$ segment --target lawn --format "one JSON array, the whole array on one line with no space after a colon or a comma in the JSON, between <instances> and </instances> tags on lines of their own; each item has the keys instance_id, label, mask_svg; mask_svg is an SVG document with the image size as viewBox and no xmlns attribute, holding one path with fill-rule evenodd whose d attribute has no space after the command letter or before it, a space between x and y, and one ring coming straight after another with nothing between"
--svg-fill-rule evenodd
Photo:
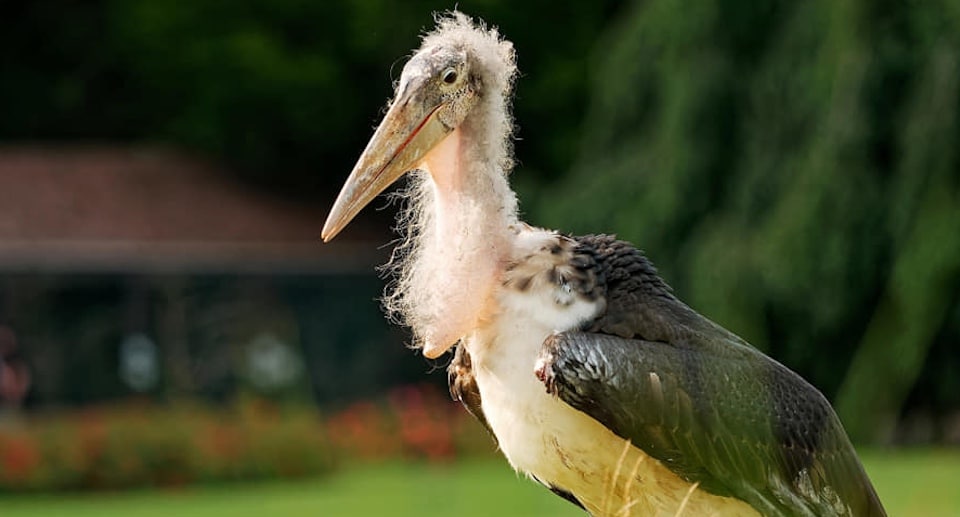
<instances>
[{"instance_id":1,"label":"lawn","mask_svg":"<svg viewBox=\"0 0 960 517\"><path fill-rule=\"evenodd\" d=\"M572 506L533 484L514 475L502 461L485 460L445 466L414 464L357 467L328 478L290 482L228 485L208 488L109 494L21 495L0 497L0 514L4 517L68 516L75 517L164 517L175 515L179 517L206 516L254 517L367 515L418 516L573 516L582 515ZM894 516L923 516L960 515L960 450L947 451L873 452L864 455L864 462L890 514Z\"/></svg>"}]
</instances>

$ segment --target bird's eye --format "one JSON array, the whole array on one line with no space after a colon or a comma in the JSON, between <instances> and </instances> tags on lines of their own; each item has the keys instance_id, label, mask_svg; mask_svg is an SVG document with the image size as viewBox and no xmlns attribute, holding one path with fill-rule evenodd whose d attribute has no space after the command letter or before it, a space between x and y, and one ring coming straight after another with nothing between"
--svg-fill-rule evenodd
<instances>
[{"instance_id":1,"label":"bird's eye","mask_svg":"<svg viewBox=\"0 0 960 517\"><path fill-rule=\"evenodd\" d=\"M443 72L442 77L442 81L447 84L453 84L457 80L458 76L456 70L452 68L448 68Z\"/></svg>"}]
</instances>

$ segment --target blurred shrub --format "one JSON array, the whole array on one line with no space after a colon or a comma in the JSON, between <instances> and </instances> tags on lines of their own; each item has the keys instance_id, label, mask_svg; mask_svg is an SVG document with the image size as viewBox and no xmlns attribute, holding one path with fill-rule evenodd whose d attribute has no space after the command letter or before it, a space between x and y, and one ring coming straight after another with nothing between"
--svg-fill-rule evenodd
<instances>
[{"instance_id":1,"label":"blurred shrub","mask_svg":"<svg viewBox=\"0 0 960 517\"><path fill-rule=\"evenodd\" d=\"M494 453L494 444L467 412L431 387L404 387L391 392L383 401L359 402L324 419L313 407L281 407L259 400L244 401L227 410L180 404L165 407L131 404L35 417L12 429L0 428L0 491L51 490L94 490L145 487L172 487L195 483L313 476L328 473L338 465L356 461L416 460L447 461L459 456Z\"/></svg>"},{"instance_id":2,"label":"blurred shrub","mask_svg":"<svg viewBox=\"0 0 960 517\"><path fill-rule=\"evenodd\" d=\"M451 460L457 457L491 454L495 451L495 445L479 423L460 406L430 387L403 387L393 390L385 400L380 402L359 402L332 416L328 421L327 430L331 444L341 457L358 460L382 460L395 458L440 461Z\"/></svg>"},{"instance_id":3,"label":"blurred shrub","mask_svg":"<svg viewBox=\"0 0 960 517\"><path fill-rule=\"evenodd\" d=\"M171 407L125 406L67 413L33 419L17 429L0 430L0 490L114 489L150 486L177 486L200 481L222 481L325 474L334 464L334 457L325 439L321 422L314 412L303 409L283 411L257 403L249 403L229 412L213 411L197 406Z\"/></svg>"}]
</instances>

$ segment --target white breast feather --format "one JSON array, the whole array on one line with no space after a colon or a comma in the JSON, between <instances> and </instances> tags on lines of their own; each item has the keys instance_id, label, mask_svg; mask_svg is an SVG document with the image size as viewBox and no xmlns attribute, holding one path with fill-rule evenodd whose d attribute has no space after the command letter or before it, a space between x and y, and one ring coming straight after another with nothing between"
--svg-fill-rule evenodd
<instances>
[{"instance_id":1,"label":"white breast feather","mask_svg":"<svg viewBox=\"0 0 960 517\"><path fill-rule=\"evenodd\" d=\"M515 469L550 485L573 493L591 513L598 516L653 515L758 515L745 503L735 499L718 497L696 489L627 441L617 436L595 420L547 393L534 373L541 344L550 334L574 329L593 318L603 309L603 300L592 302L576 297L561 285L538 282L521 291L505 288L496 293L500 311L488 324L466 338L465 344L472 358L485 416L497 437L501 450ZM556 234L540 230L524 230L517 236L517 259L532 262L557 260L546 249L560 238Z\"/></svg>"}]
</instances>

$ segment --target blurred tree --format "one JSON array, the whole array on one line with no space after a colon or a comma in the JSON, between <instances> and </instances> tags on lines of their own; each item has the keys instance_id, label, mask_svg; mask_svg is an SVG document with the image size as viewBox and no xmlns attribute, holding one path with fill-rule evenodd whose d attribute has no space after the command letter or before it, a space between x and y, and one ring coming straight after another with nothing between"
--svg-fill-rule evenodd
<instances>
[{"instance_id":1,"label":"blurred tree","mask_svg":"<svg viewBox=\"0 0 960 517\"><path fill-rule=\"evenodd\" d=\"M696 307L799 371L837 401L838 409L855 438L890 439L890 427L877 425L894 421L924 366L924 358L946 324L950 307L960 303L960 181L957 154L960 83L960 7L949 1L915 4L816 1L755 3L730 0L693 5L675 0L641 1L598 47L599 65L580 158L568 178L539 199L536 212L542 222L580 232L607 229L646 247L681 294ZM952 408L960 408L960 394L947 395Z\"/></svg>"},{"instance_id":2,"label":"blurred tree","mask_svg":"<svg viewBox=\"0 0 960 517\"><path fill-rule=\"evenodd\" d=\"M252 0L247 2L146 0L39 0L6 5L0 33L0 140L7 145L21 141L71 145L82 141L153 142L187 148L228 163L240 179L293 200L328 206L367 140L406 58L419 43L420 32L433 26L432 12L455 6L440 0L368 0L360 1ZM54 279L47 295L15 303L17 321L26 332L44 380L38 384L38 403L64 402L88 403L128 394L126 387L102 372L115 372L120 355L114 350L133 332L156 338L163 369L158 390L169 395L205 394L224 399L240 384L229 369L231 344L249 342L249 336L237 337L245 327L224 316L232 305L221 303L206 283L216 279L164 278L127 292L125 280L112 277L108 291ZM516 43L525 77L518 87L517 117L525 124L516 148L528 166L521 177L528 188L563 171L574 156L588 93L586 77L590 55L586 50L618 8L619 0L563 5L545 1L466 0L457 6L498 26ZM403 336L389 332L374 300L382 283L372 277L323 279L321 287L308 280L283 289L295 311L313 395L321 402L342 402L380 390L387 384L422 379L425 361L400 345ZM257 325L278 301L262 301L257 317L243 320ZM58 345L65 334L80 343L62 354ZM556 124L557 113L563 113L565 124ZM195 292L210 298L199 304ZM90 310L78 310L88 298Z\"/></svg>"},{"instance_id":3,"label":"blurred tree","mask_svg":"<svg viewBox=\"0 0 960 517\"><path fill-rule=\"evenodd\" d=\"M959 410L960 332L960 178L956 145L960 138L960 3L948 0L923 3L723 0L701 3L661 0L561 3L545 1L464 0L458 8L500 27L518 48L520 69L515 114L521 126L516 147L520 166L514 180L533 222L577 232L614 231L646 248L684 299L809 378L833 398L855 437L886 435L904 403L940 414ZM232 165L242 179L298 201L326 204L357 157L420 30L431 27L430 12L453 6L438 0L335 2L287 0L237 2L150 0L39 0L6 5L0 39L0 141L157 141L209 154ZM78 329L95 341L115 330ZM308 357L308 370L323 358ZM308 322L310 309L297 315Z\"/></svg>"},{"instance_id":4,"label":"blurred tree","mask_svg":"<svg viewBox=\"0 0 960 517\"><path fill-rule=\"evenodd\" d=\"M454 4L438 0L336 2L292 0L229 2L202 0L187 3L168 0L95 0L88 2L41 0L8 6L0 41L5 51L0 57L0 109L0 140L152 140L189 148L227 160L244 179L292 198L316 203L319 194L334 193L360 153L407 55L419 44L418 35L432 24L431 13L451 8ZM519 89L519 118L530 128L553 126L551 131L524 130L518 149L526 162L539 165L525 173L526 186L562 171L572 161L587 94L586 74L591 43L621 2L616 0L562 6L543 0L521 3L504 0L470 0L457 3L459 8L501 27L516 43L525 75ZM556 112L563 112L571 123L556 126Z\"/></svg>"}]
</instances>

